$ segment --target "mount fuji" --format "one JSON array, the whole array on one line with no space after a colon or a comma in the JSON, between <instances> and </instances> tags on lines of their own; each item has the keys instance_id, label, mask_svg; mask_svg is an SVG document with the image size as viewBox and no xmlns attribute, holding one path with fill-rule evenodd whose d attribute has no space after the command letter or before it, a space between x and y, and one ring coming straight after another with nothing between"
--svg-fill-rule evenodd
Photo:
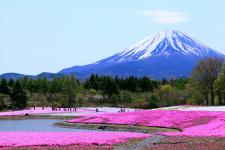
<instances>
[{"instance_id":1,"label":"mount fuji","mask_svg":"<svg viewBox=\"0 0 225 150\"><path fill-rule=\"evenodd\" d=\"M173 31L162 31L158 33L151 35L148 37L125 49L119 53L91 64L82 66L75 66L70 68L64 69L58 73L63 74L75 74L79 78L84 78L88 77L92 73L96 74L105 75L116 75L124 77L133 75L138 77L143 75L151 77L156 79L169 78L188 77L195 66L200 59L208 57L212 57L225 58L224 55L216 51L185 34L178 31L171 30Z\"/></svg>"},{"instance_id":2,"label":"mount fuji","mask_svg":"<svg viewBox=\"0 0 225 150\"><path fill-rule=\"evenodd\" d=\"M73 67L64 69L57 73L41 73L35 76L24 75L20 74L12 73L8 73L0 75L0 78L12 78L16 79L21 78L26 76L32 78L38 78L45 77L50 79L56 76L70 75L73 74L79 79L84 79L90 76L90 74L108 75L113 76L117 75L122 77L131 76L131 75L139 77L142 76L148 76L154 79L171 78L188 77L195 66L200 59L208 57L215 57L224 59L225 57L224 55L218 52L185 34L178 31L171 30L173 31L163 31L149 36L133 45L114 55L91 64L86 65L82 66L73 66Z\"/></svg>"}]
</instances>

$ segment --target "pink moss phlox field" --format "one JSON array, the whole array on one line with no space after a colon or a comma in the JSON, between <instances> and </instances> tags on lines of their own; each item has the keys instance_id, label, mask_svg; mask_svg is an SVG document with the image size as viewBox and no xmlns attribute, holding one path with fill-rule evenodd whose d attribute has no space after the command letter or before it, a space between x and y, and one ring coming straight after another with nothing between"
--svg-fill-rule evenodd
<instances>
[{"instance_id":1,"label":"pink moss phlox field","mask_svg":"<svg viewBox=\"0 0 225 150\"><path fill-rule=\"evenodd\" d=\"M144 111L139 111L122 113L100 114L93 115L81 118L68 121L68 122L81 123L96 123L119 124L131 125L152 126L165 127L172 128L176 128L182 130L182 132L171 132L163 133L164 135L175 136L216 136L225 137L225 112L193 111L187 111L167 110L142 110Z\"/></svg>"},{"instance_id":2,"label":"pink moss phlox field","mask_svg":"<svg viewBox=\"0 0 225 150\"><path fill-rule=\"evenodd\" d=\"M0 147L14 147L27 146L48 145L48 146L59 145L61 146L74 144L77 145L110 145L125 142L130 139L141 139L146 138L151 136L148 134L139 133L127 132L0 132Z\"/></svg>"},{"instance_id":3,"label":"pink moss phlox field","mask_svg":"<svg viewBox=\"0 0 225 150\"><path fill-rule=\"evenodd\" d=\"M59 112L59 110L55 111L52 111L52 108L48 107L45 107L43 110L42 107L37 107L35 108L36 109L32 108L29 110L24 109L24 110L13 111L1 112L0 111L0 116L9 116L18 115L33 114L41 114L56 113L72 112L93 112L89 110L80 109L76 109L76 111L64 111L62 107L60 110Z\"/></svg>"}]
</instances>

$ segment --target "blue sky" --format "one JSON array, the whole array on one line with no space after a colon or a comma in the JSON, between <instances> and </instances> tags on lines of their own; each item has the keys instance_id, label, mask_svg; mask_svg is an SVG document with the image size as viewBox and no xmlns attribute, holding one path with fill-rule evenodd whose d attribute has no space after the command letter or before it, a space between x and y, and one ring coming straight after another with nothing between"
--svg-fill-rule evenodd
<instances>
[{"instance_id":1,"label":"blue sky","mask_svg":"<svg viewBox=\"0 0 225 150\"><path fill-rule=\"evenodd\" d=\"M0 73L10 72L14 72L34 75L44 71L51 72L57 72L64 68L76 65L82 65L94 62L118 52L151 34L163 30L168 30L175 29L188 34L218 51L225 53L225 0L128 0L113 0L109 1L103 0L22 0L1 0L0 5Z\"/></svg>"}]
</instances>

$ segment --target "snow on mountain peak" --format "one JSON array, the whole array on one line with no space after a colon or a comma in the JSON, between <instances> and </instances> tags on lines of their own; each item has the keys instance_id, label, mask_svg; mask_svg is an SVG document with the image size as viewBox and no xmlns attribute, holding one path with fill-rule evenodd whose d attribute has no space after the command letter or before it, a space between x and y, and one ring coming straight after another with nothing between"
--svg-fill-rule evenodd
<instances>
[{"instance_id":1,"label":"snow on mountain peak","mask_svg":"<svg viewBox=\"0 0 225 150\"><path fill-rule=\"evenodd\" d=\"M139 53L141 53L140 57L137 59L141 59L146 58L152 55L152 53L157 47L161 43L165 40L167 40L166 47L168 44L168 42L172 42L172 38L175 32L176 31L162 31L155 34L153 34L142 40L133 45L127 49L124 50L124 52L132 51L132 53L133 55Z\"/></svg>"},{"instance_id":2,"label":"snow on mountain peak","mask_svg":"<svg viewBox=\"0 0 225 150\"><path fill-rule=\"evenodd\" d=\"M171 30L167 31L162 31L151 35L142 40L138 41L137 43L123 50L123 51L103 60L96 63L104 62L105 63L119 63L123 62L136 61L149 58L150 57L164 56L167 57L173 54L175 54L184 55L193 59L197 58L198 57L203 57L207 56L211 54L218 54L217 52L206 46L202 44L198 41L189 37L188 35L175 30Z\"/></svg>"},{"instance_id":3,"label":"snow on mountain peak","mask_svg":"<svg viewBox=\"0 0 225 150\"><path fill-rule=\"evenodd\" d=\"M178 31L171 30L173 31L162 31L155 34L149 36L124 50L123 51L112 56L101 60L95 63L82 66L76 66L69 68L63 70L58 73L63 74L75 74L82 78L90 76L90 74L111 75L113 76L116 75L124 77L133 75L138 77L146 75L157 79L167 78L188 77L193 69L196 65L199 59L207 57L212 57L225 58L224 55L219 53L187 35Z\"/></svg>"}]
</instances>

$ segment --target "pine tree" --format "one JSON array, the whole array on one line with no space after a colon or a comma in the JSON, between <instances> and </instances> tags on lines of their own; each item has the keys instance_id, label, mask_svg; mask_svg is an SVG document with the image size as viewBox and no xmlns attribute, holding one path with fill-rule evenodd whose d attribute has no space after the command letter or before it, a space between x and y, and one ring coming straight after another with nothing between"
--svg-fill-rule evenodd
<instances>
[{"instance_id":1,"label":"pine tree","mask_svg":"<svg viewBox=\"0 0 225 150\"><path fill-rule=\"evenodd\" d=\"M16 81L15 86L13 90L13 93L11 97L13 101L14 108L18 109L22 109L26 108L27 104L28 97L27 96L25 91L22 87L20 82L18 81Z\"/></svg>"},{"instance_id":2,"label":"pine tree","mask_svg":"<svg viewBox=\"0 0 225 150\"><path fill-rule=\"evenodd\" d=\"M110 77L106 77L104 85L104 93L108 95L109 99L112 95L113 94L117 94L118 96L119 92L119 89L115 81L116 80L114 80Z\"/></svg>"},{"instance_id":3,"label":"pine tree","mask_svg":"<svg viewBox=\"0 0 225 150\"><path fill-rule=\"evenodd\" d=\"M0 93L6 94L10 94L10 90L8 86L8 83L6 79L2 79L0 86Z\"/></svg>"},{"instance_id":4,"label":"pine tree","mask_svg":"<svg viewBox=\"0 0 225 150\"><path fill-rule=\"evenodd\" d=\"M67 98L67 104L65 104L66 106L71 107L76 105L76 90L78 90L79 86L78 87L78 83L75 77L73 76L69 76L65 77L62 87L63 88L63 92Z\"/></svg>"},{"instance_id":5,"label":"pine tree","mask_svg":"<svg viewBox=\"0 0 225 150\"><path fill-rule=\"evenodd\" d=\"M150 79L147 77L145 76L139 79L139 81L140 89L141 87L142 91L146 92L147 91L153 91L153 88L152 83Z\"/></svg>"}]
</instances>

